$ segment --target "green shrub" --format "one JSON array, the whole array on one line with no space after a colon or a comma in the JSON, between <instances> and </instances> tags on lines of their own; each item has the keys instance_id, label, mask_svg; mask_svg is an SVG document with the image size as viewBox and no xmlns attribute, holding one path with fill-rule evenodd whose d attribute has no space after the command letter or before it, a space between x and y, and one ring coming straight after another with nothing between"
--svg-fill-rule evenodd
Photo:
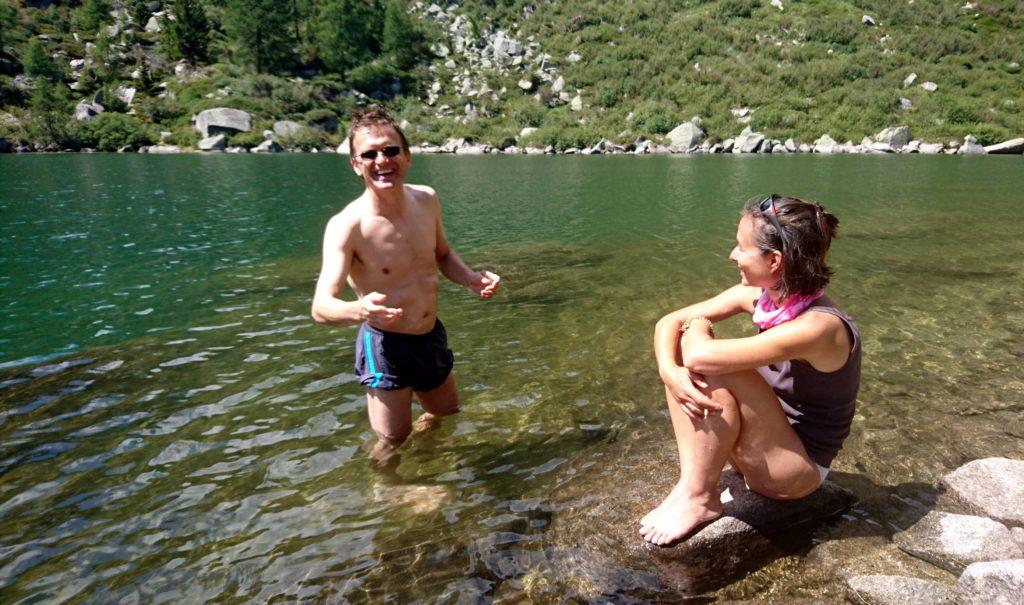
<instances>
[{"instance_id":1,"label":"green shrub","mask_svg":"<svg viewBox=\"0 0 1024 605\"><path fill-rule=\"evenodd\" d=\"M328 144L329 140L327 133L318 128L304 126L298 130L297 134L287 137L280 137L277 142L285 147L292 148L298 148L307 151L311 149L323 147Z\"/></svg>"},{"instance_id":2,"label":"green shrub","mask_svg":"<svg viewBox=\"0 0 1024 605\"><path fill-rule=\"evenodd\" d=\"M136 147L153 144L158 139L152 127L143 124L133 116L107 111L89 120L78 123L76 147L88 147L103 151L114 151L126 145L131 145Z\"/></svg>"}]
</instances>

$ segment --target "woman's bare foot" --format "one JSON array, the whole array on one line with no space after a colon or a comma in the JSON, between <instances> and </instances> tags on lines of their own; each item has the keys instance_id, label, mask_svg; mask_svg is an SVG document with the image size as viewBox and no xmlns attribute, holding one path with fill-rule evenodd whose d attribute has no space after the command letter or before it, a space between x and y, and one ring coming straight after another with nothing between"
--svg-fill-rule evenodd
<instances>
[{"instance_id":1,"label":"woman's bare foot","mask_svg":"<svg viewBox=\"0 0 1024 605\"><path fill-rule=\"evenodd\" d=\"M669 494L665 497L661 503L641 518L640 522L641 528L640 530L641 534L646 533L647 528L651 527L653 520L659 516L665 507L669 505L674 500L679 498L683 493L682 491L684 487L681 480L672 489Z\"/></svg>"},{"instance_id":2,"label":"woman's bare foot","mask_svg":"<svg viewBox=\"0 0 1024 605\"><path fill-rule=\"evenodd\" d=\"M705 494L693 496L674 490L669 498L660 506L658 514L651 514L647 526L641 528L641 534L645 540L652 544L660 546L668 546L684 538L699 526L721 516L723 507L717 495Z\"/></svg>"}]
</instances>

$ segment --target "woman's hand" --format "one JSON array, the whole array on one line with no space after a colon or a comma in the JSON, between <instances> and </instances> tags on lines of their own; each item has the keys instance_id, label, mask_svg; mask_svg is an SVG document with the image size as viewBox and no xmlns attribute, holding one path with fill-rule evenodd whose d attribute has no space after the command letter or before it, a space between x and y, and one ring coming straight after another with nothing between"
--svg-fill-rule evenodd
<instances>
[{"instance_id":1,"label":"woman's hand","mask_svg":"<svg viewBox=\"0 0 1024 605\"><path fill-rule=\"evenodd\" d=\"M679 404L683 412L693 420L702 419L708 414L718 414L722 412L722 407L709 398L704 391L709 387L703 375L695 373L684 367L677 367L661 372L661 377L673 399Z\"/></svg>"}]
</instances>

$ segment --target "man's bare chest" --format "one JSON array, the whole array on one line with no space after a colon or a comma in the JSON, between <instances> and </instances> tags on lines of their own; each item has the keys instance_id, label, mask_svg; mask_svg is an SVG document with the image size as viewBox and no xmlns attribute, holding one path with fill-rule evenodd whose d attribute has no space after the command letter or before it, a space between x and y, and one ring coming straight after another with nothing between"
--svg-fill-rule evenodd
<instances>
[{"instance_id":1,"label":"man's bare chest","mask_svg":"<svg viewBox=\"0 0 1024 605\"><path fill-rule=\"evenodd\" d=\"M355 251L357 260L366 271L375 272L379 271L385 275L403 272L416 267L435 264L436 233L432 224L426 225L404 221L377 219L364 226L363 232Z\"/></svg>"}]
</instances>

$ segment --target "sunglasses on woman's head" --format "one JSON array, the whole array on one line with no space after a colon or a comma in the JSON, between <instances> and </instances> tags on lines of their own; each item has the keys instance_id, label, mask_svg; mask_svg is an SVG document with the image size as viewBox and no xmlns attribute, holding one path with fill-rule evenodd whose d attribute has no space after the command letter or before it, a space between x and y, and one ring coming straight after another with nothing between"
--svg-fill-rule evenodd
<instances>
[{"instance_id":1,"label":"sunglasses on woman's head","mask_svg":"<svg viewBox=\"0 0 1024 605\"><path fill-rule=\"evenodd\" d=\"M384 155L385 157L392 158L398 156L401 152L401 148L398 146L389 146L379 150L370 150L364 151L358 154L361 159L367 161L372 161L376 159L379 153Z\"/></svg>"},{"instance_id":2,"label":"sunglasses on woman's head","mask_svg":"<svg viewBox=\"0 0 1024 605\"><path fill-rule=\"evenodd\" d=\"M777 218L778 214L775 204L776 195L772 194L767 197L760 203L758 207L761 213L767 216L774 227L784 248L786 245L786 235Z\"/></svg>"}]
</instances>

